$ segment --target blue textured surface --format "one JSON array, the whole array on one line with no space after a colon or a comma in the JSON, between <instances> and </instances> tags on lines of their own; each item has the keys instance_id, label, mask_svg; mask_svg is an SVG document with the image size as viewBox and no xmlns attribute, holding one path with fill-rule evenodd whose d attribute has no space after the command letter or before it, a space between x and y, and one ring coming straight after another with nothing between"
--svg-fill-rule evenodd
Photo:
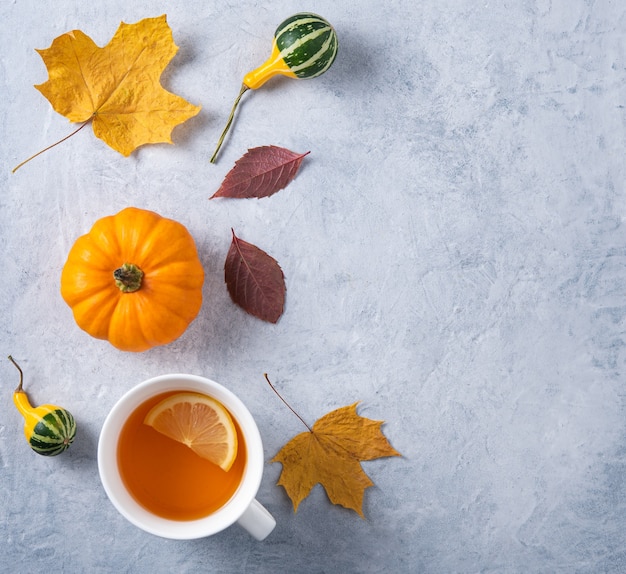
<instances>
[{"instance_id":1,"label":"blue textured surface","mask_svg":"<svg viewBox=\"0 0 626 574\"><path fill-rule=\"evenodd\" d=\"M0 432L0 572L13 574L49 572L390 573L616 573L626 571L626 456L624 363L626 355L625 103L626 16L622 1L601 0L336 2L317 0L296 7L292 2L111 0L106 2L6 0L0 4L0 243L2 254L0 351L20 361L33 402L60 403L76 415L80 434L68 453L49 460L29 451L10 397L18 377L11 363L1 359ZM259 499L279 521L276 530L261 544L236 526L210 539L184 542L162 540L132 528L112 507L98 482L96 442L105 415L123 391L149 377L178 370L211 377L240 394L258 421L268 460ZM132 204L183 222L195 237L206 269L205 301L199 317L176 343L140 354L125 354L80 332L59 293L59 274L70 246L95 220ZM11 175L11 169L29 155L68 134L72 128L33 87L48 77L35 48L47 48L57 35L79 28L104 46L120 24L166 13L180 51L163 76L164 85L204 110L174 132L175 145L145 146L126 159L85 130ZM318 485L295 513L278 481L281 465L269 463L280 447L303 428L264 383L264 371L307 421L360 399L362 416L385 420L384 433L404 456L363 463L375 486L364 495L366 520L330 503ZM282 19L302 9L317 12L333 23L341 40L337 61L327 74L309 82L278 79L246 97L217 165L207 163L244 75L268 56L273 31ZM286 311L277 325L264 324L232 305L222 279L231 230L275 256L285 272L288 287ZM207 200L245 149L270 143L310 153L295 181L277 195L260 201Z\"/></svg>"}]
</instances>

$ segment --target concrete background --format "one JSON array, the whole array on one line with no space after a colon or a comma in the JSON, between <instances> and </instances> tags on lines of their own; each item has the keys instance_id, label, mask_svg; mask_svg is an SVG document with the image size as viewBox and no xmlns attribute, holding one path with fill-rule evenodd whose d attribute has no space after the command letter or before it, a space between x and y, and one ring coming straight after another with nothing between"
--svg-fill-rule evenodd
<instances>
[{"instance_id":1,"label":"concrete background","mask_svg":"<svg viewBox=\"0 0 626 574\"><path fill-rule=\"evenodd\" d=\"M0 242L2 255L0 356L0 571L10 573L206 572L233 573L593 573L626 571L626 456L624 363L626 358L626 241L624 181L626 14L623 2L607 0L433 1L302 2L118 0L104 2L5 0L0 5ZM96 461L97 434L109 409L127 389L149 377L178 370L214 378L242 396L259 423L267 462L259 499L277 518L277 529L261 544L236 526L212 538L187 542L162 540L135 529L112 508L99 483ZM79 330L59 293L60 272L72 243L98 219L133 204L183 222L196 240L206 272L203 309L183 336L170 345L139 354L123 353ZM65 32L80 28L102 47L121 23L165 14L180 50L161 78L166 88L203 107L201 114L174 130L175 145L144 146L125 159L86 129L12 174L14 165L74 129L33 87L48 78L37 52ZM283 489L275 485L282 467L269 462L282 445L304 428L265 385L264 371L309 424L331 410L361 400L360 415L386 422L383 431L402 456L362 463L375 485L365 492L364 519L331 503L317 485L295 515ZM276 80L244 98L234 128L215 166L208 161L245 73L267 58L274 29L285 17L302 10L318 12L334 23L341 43L337 61L326 75L311 81ZM275 326L253 319L231 303L222 278L231 229L279 260L288 288L285 314ZM208 201L232 165L248 148L272 144L310 154L290 187L265 200ZM18 377L6 354L21 362L32 401L62 404L77 416L80 434L69 452L50 460L33 454L24 441L21 418L10 398Z\"/></svg>"}]
</instances>

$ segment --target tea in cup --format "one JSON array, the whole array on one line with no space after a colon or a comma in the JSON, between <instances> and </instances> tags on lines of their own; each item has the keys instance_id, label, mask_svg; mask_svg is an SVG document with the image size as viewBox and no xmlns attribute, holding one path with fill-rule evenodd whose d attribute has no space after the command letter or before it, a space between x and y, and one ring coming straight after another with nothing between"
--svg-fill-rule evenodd
<instances>
[{"instance_id":1,"label":"tea in cup","mask_svg":"<svg viewBox=\"0 0 626 574\"><path fill-rule=\"evenodd\" d=\"M174 374L152 378L134 387L117 402L105 420L98 443L98 464L101 480L108 497L119 512L133 524L150 533L167 538L180 539L200 538L214 534L237 522L260 541L274 529L275 519L255 498L260 485L264 461L261 438L253 417L239 398L223 386L208 379L194 375ZM189 446L146 423L170 404L183 402L188 398L213 406L231 421L231 452L232 457L221 466L204 457L196 445Z\"/></svg>"}]
</instances>

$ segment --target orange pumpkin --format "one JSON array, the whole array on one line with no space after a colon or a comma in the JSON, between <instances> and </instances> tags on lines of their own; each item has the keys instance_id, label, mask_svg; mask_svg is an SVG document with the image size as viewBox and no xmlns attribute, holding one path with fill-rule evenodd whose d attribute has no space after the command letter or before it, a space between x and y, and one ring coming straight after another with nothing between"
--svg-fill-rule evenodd
<instances>
[{"instance_id":1,"label":"orange pumpkin","mask_svg":"<svg viewBox=\"0 0 626 574\"><path fill-rule=\"evenodd\" d=\"M121 350L138 352L169 343L178 338L198 314L201 306L204 273L193 238L182 224L149 211L131 207L116 214L98 220L87 234L79 237L71 249L61 275L61 295L72 310L78 326L94 337L107 340Z\"/></svg>"}]
</instances>

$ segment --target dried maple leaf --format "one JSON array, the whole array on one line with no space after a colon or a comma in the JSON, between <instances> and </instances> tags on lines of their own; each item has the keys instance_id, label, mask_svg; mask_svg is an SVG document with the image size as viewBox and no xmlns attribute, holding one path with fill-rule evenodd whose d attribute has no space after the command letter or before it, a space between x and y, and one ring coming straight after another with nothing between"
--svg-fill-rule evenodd
<instances>
[{"instance_id":1,"label":"dried maple leaf","mask_svg":"<svg viewBox=\"0 0 626 574\"><path fill-rule=\"evenodd\" d=\"M283 467L278 483L284 487L296 511L301 501L307 497L313 486L319 483L323 486L331 502L353 510L363 517L362 504L365 489L374 484L362 469L360 462L388 456L401 456L388 442L381 430L382 421L375 421L359 416L356 411L357 403L337 409L320 418L308 432L304 432L296 436L281 449L271 462L281 462Z\"/></svg>"},{"instance_id":2,"label":"dried maple leaf","mask_svg":"<svg viewBox=\"0 0 626 574\"><path fill-rule=\"evenodd\" d=\"M166 21L166 15L155 18L148 18L134 24L122 23L107 46L100 48L79 29L57 37L48 49L38 50L48 70L49 78L45 83L35 86L49 101L55 110L73 122L92 122L94 134L126 157L140 145L151 143L171 143L171 132L174 127L198 113L200 108L165 90L160 83L160 75L179 49L173 42L172 32Z\"/></svg>"},{"instance_id":3,"label":"dried maple leaf","mask_svg":"<svg viewBox=\"0 0 626 574\"><path fill-rule=\"evenodd\" d=\"M244 198L258 198L267 197L286 187L295 177L305 156L311 152L299 154L278 146L264 146L250 149L236 162L233 168L226 176L219 189L210 199L217 197Z\"/></svg>"},{"instance_id":4,"label":"dried maple leaf","mask_svg":"<svg viewBox=\"0 0 626 574\"><path fill-rule=\"evenodd\" d=\"M283 313L286 287L282 270L274 258L254 245L239 239L232 230L232 240L225 264L225 279L229 293L233 301L253 316L275 324Z\"/></svg>"}]
</instances>

